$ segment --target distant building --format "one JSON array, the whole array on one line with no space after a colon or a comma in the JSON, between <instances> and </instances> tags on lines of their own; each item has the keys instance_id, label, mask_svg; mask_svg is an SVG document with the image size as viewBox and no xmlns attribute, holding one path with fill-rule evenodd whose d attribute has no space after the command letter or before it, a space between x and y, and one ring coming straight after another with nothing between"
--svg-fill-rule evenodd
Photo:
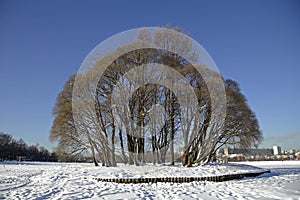
<instances>
[{"instance_id":1,"label":"distant building","mask_svg":"<svg viewBox=\"0 0 300 200\"><path fill-rule=\"evenodd\" d=\"M32 159L28 158L25 156L18 156L17 155L16 160L20 162L25 161L32 161Z\"/></svg>"},{"instance_id":2,"label":"distant building","mask_svg":"<svg viewBox=\"0 0 300 200\"><path fill-rule=\"evenodd\" d=\"M296 159L299 160L300 160L300 152L296 152L298 153L295 153Z\"/></svg>"},{"instance_id":3,"label":"distant building","mask_svg":"<svg viewBox=\"0 0 300 200\"><path fill-rule=\"evenodd\" d=\"M247 156L254 156L258 155L265 156L269 156L273 155L273 149L238 149L225 147L221 151L220 149L220 153L226 155L224 156L228 156L234 154L241 154Z\"/></svg>"},{"instance_id":4,"label":"distant building","mask_svg":"<svg viewBox=\"0 0 300 200\"><path fill-rule=\"evenodd\" d=\"M296 153L296 150L294 149L290 149L289 152L289 154L293 154L292 155Z\"/></svg>"},{"instance_id":5,"label":"distant building","mask_svg":"<svg viewBox=\"0 0 300 200\"><path fill-rule=\"evenodd\" d=\"M281 147L277 146L273 146L273 153L276 157L276 155L281 155Z\"/></svg>"},{"instance_id":6,"label":"distant building","mask_svg":"<svg viewBox=\"0 0 300 200\"><path fill-rule=\"evenodd\" d=\"M280 146L273 146L273 148L266 148L258 149L260 148L254 149L242 149L226 147L218 149L217 153L216 151L216 156L217 160L221 161L225 159L225 158L229 161L241 161L245 160L249 161L256 160L293 160L297 159L300 160L300 152L296 153L296 150L294 150L282 151Z\"/></svg>"}]
</instances>

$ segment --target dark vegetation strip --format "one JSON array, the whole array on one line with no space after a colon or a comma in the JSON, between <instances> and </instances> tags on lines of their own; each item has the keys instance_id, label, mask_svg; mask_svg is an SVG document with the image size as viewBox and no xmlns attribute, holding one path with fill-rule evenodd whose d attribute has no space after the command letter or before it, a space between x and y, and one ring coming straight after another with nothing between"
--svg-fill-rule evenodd
<instances>
[{"instance_id":1,"label":"dark vegetation strip","mask_svg":"<svg viewBox=\"0 0 300 200\"><path fill-rule=\"evenodd\" d=\"M265 173L270 173L270 170L266 170L268 171L260 172L249 173L235 174L231 174L218 176L200 177L167 177L147 178L94 178L95 180L103 182L125 183L135 183L133 184L142 183L152 183L163 182L184 183L196 181L205 181L220 182L238 179L241 179L247 177L255 177L261 175Z\"/></svg>"}]
</instances>

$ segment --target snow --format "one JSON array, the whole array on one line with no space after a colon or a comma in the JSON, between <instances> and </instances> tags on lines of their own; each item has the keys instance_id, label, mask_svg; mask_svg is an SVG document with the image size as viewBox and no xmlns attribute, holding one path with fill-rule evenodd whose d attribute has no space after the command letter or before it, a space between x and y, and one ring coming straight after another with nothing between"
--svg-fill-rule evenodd
<instances>
[{"instance_id":1,"label":"snow","mask_svg":"<svg viewBox=\"0 0 300 200\"><path fill-rule=\"evenodd\" d=\"M269 161L267 162L251 162L220 164L211 164L189 168L178 166L147 165L141 166L132 166L119 164L118 167L95 167L89 163L67 163L13 162L0 162L0 199L300 199L300 161ZM192 176L210 176L236 173L257 172L264 171L269 168L272 173L267 173L258 177L222 182L163 183L123 184L114 183L98 182L92 178L117 178L122 177L135 178L139 177Z\"/></svg>"}]
</instances>

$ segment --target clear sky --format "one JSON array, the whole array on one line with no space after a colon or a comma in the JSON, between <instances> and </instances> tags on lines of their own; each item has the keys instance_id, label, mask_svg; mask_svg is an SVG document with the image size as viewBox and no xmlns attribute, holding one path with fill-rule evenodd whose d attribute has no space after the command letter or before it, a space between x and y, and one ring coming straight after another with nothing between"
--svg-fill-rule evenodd
<instances>
[{"instance_id":1,"label":"clear sky","mask_svg":"<svg viewBox=\"0 0 300 200\"><path fill-rule=\"evenodd\" d=\"M148 26L162 26L168 23L182 27L207 50L217 65L224 78L230 78L238 82L251 107L258 117L265 139L261 147L270 147L276 144L285 148L300 148L300 1L295 0L249 1L110 1L81 1L77 0L31 1L0 0L0 130L11 134L16 138L22 138L29 144L38 143L51 149L53 145L48 142L48 137L53 118L51 113L57 95L62 89L69 76L77 71L82 61L97 44L115 34L129 29Z\"/></svg>"}]
</instances>

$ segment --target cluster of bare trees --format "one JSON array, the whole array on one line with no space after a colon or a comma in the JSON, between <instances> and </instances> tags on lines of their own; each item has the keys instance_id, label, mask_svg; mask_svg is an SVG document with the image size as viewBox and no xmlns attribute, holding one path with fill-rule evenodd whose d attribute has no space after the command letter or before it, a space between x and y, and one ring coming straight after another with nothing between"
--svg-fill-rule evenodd
<instances>
[{"instance_id":1,"label":"cluster of bare trees","mask_svg":"<svg viewBox=\"0 0 300 200\"><path fill-rule=\"evenodd\" d=\"M115 167L117 162L139 165L145 162L160 163L168 162L173 165L177 158L175 152L182 152L182 165L189 166L197 162L208 162L212 157L217 149L226 144L240 145L246 148L259 143L262 138L257 119L247 104L246 99L241 93L238 84L231 80L226 80L224 88L222 77L215 71L197 62L199 57L198 52L194 50L192 41L181 33L179 29L173 30L169 29L159 29L151 33L146 30L140 30L135 42L125 45L95 61L92 67L81 73L71 76L58 96L53 112L55 117L51 131L50 139L57 142L56 154L60 156L74 154L90 153L96 166L100 160L103 165ZM225 98L220 93L221 89L227 94ZM216 83L222 82L221 86Z\"/></svg>"}]
</instances>

